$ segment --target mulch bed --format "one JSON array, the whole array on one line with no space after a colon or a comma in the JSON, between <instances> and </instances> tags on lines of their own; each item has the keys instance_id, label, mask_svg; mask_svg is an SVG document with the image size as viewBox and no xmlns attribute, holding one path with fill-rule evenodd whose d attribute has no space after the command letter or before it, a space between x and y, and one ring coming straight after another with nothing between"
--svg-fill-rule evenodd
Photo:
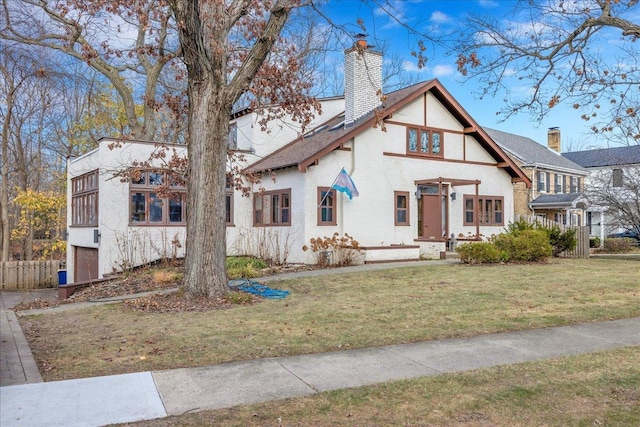
<instances>
[{"instance_id":1,"label":"mulch bed","mask_svg":"<svg viewBox=\"0 0 640 427\"><path fill-rule=\"evenodd\" d=\"M60 301L56 299L37 299L28 303L21 303L13 308L15 311L37 309L52 308L60 305L118 297L153 291L160 291L180 287L180 281L159 282L154 280L152 274L149 274L149 268L142 269L118 275L111 280L86 287L78 290L67 299ZM263 299L257 296L238 291L233 291L225 297L215 298L187 298L179 291L168 293L160 293L124 301L125 306L137 311L150 312L165 312L204 311L230 308L239 304L255 304ZM260 276L268 276L291 272L306 271L319 268L312 265L286 265L288 266L270 267L260 271ZM175 270L180 270L183 266L177 266Z\"/></svg>"}]
</instances>

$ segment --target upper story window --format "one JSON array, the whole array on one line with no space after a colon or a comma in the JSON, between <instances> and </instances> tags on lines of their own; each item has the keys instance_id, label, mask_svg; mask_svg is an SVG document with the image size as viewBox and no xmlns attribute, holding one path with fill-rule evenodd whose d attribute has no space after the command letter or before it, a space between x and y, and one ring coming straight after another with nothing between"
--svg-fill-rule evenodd
<instances>
[{"instance_id":1,"label":"upper story window","mask_svg":"<svg viewBox=\"0 0 640 427\"><path fill-rule=\"evenodd\" d=\"M395 191L394 194L395 209L394 216L394 226L406 226L410 225L409 220L409 192L405 192Z\"/></svg>"},{"instance_id":2,"label":"upper story window","mask_svg":"<svg viewBox=\"0 0 640 427\"><path fill-rule=\"evenodd\" d=\"M559 194L564 193L564 176L561 174L557 174L556 172L555 177L555 188L554 190L556 194Z\"/></svg>"},{"instance_id":3,"label":"upper story window","mask_svg":"<svg viewBox=\"0 0 640 427\"><path fill-rule=\"evenodd\" d=\"M163 172L153 171L146 171L141 173L139 177L131 179L130 186L130 225L186 225L186 190L184 186L180 185L170 185L171 189L171 195L167 197L161 197L158 190L159 186L163 185L168 178Z\"/></svg>"},{"instance_id":4,"label":"upper story window","mask_svg":"<svg viewBox=\"0 0 640 427\"><path fill-rule=\"evenodd\" d=\"M623 187L623 170L618 168L619 169L613 169L612 172L612 186L615 187Z\"/></svg>"},{"instance_id":5,"label":"upper story window","mask_svg":"<svg viewBox=\"0 0 640 427\"><path fill-rule=\"evenodd\" d=\"M232 122L229 126L228 145L228 149L233 150L237 150L238 146L238 142L237 138L238 134L237 124Z\"/></svg>"},{"instance_id":6,"label":"upper story window","mask_svg":"<svg viewBox=\"0 0 640 427\"><path fill-rule=\"evenodd\" d=\"M572 176L570 180L570 192L572 193L576 193L580 192L580 188L581 180L579 177Z\"/></svg>"},{"instance_id":7,"label":"upper story window","mask_svg":"<svg viewBox=\"0 0 640 427\"><path fill-rule=\"evenodd\" d=\"M291 225L291 207L290 203L291 197L291 189L280 190L254 194L254 226L280 226Z\"/></svg>"},{"instance_id":8,"label":"upper story window","mask_svg":"<svg viewBox=\"0 0 640 427\"><path fill-rule=\"evenodd\" d=\"M443 136L442 132L427 128L407 128L407 154L415 154L419 155L443 157Z\"/></svg>"},{"instance_id":9,"label":"upper story window","mask_svg":"<svg viewBox=\"0 0 640 427\"><path fill-rule=\"evenodd\" d=\"M550 180L549 173L541 171L537 171L537 182L538 180L537 188L538 192L549 192L550 188Z\"/></svg>"},{"instance_id":10,"label":"upper story window","mask_svg":"<svg viewBox=\"0 0 640 427\"><path fill-rule=\"evenodd\" d=\"M504 225L504 197L500 196L478 196L478 207L475 206L475 195L464 195L464 202L465 209L464 218L464 225L475 225L475 215L478 214L478 222L480 225L493 226L500 226Z\"/></svg>"},{"instance_id":11,"label":"upper story window","mask_svg":"<svg viewBox=\"0 0 640 427\"><path fill-rule=\"evenodd\" d=\"M98 206L99 184L99 170L93 171L72 179L71 183L72 189L72 225L77 226L98 226Z\"/></svg>"},{"instance_id":12,"label":"upper story window","mask_svg":"<svg viewBox=\"0 0 640 427\"><path fill-rule=\"evenodd\" d=\"M318 187L318 216L317 223L319 226L330 225L337 225L336 212L336 190L328 187Z\"/></svg>"}]
</instances>

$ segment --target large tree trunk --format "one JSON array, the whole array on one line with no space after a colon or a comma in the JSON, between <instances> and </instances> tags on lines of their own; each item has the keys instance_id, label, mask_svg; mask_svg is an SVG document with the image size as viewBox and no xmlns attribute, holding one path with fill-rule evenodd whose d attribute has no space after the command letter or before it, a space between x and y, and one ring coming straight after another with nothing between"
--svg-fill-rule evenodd
<instances>
[{"instance_id":1,"label":"large tree trunk","mask_svg":"<svg viewBox=\"0 0 640 427\"><path fill-rule=\"evenodd\" d=\"M210 77L200 84L190 85L189 151L187 226L186 269L184 283L187 294L192 297L221 295L228 292L226 269L225 189L228 124L230 113L230 106L225 105L219 96L220 92L212 89L212 79Z\"/></svg>"}]
</instances>

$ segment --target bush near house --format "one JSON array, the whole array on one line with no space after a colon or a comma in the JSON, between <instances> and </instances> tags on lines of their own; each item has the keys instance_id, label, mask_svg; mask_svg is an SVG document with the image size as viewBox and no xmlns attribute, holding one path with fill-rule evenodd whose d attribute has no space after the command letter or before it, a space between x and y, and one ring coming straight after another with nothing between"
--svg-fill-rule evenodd
<instances>
[{"instance_id":1,"label":"bush near house","mask_svg":"<svg viewBox=\"0 0 640 427\"><path fill-rule=\"evenodd\" d=\"M635 247L635 243L634 239L628 238L606 238L603 244L603 248L601 252L608 253L627 253L633 251Z\"/></svg>"},{"instance_id":2,"label":"bush near house","mask_svg":"<svg viewBox=\"0 0 640 427\"><path fill-rule=\"evenodd\" d=\"M498 235L493 242L497 249L506 254L507 260L511 262L537 262L545 260L552 255L553 249L549 241L549 237L543 230L525 230L517 233L509 233Z\"/></svg>"},{"instance_id":3,"label":"bush near house","mask_svg":"<svg viewBox=\"0 0 640 427\"><path fill-rule=\"evenodd\" d=\"M528 222L523 218L519 218L519 219L510 223L506 228L507 234L519 235L521 233L530 230L540 230L545 232L548 237L549 243L552 247L552 254L557 257L563 252L575 249L577 242L575 229L570 229L562 231L558 225L550 226L545 226L538 222L537 221L532 223Z\"/></svg>"},{"instance_id":4,"label":"bush near house","mask_svg":"<svg viewBox=\"0 0 640 427\"><path fill-rule=\"evenodd\" d=\"M547 227L537 223L530 224L522 218L509 224L506 228L506 232L497 236L488 242L478 242L461 245L456 248L461 257L461 262L472 264L511 262L542 262L552 255L557 256L564 251L574 249L576 244L575 230L562 231L558 226Z\"/></svg>"},{"instance_id":5,"label":"bush near house","mask_svg":"<svg viewBox=\"0 0 640 427\"><path fill-rule=\"evenodd\" d=\"M495 244L491 242L474 242L461 245L456 248L456 252L460 253L460 258L463 263L472 264L497 263L507 262L507 254L497 248Z\"/></svg>"},{"instance_id":6,"label":"bush near house","mask_svg":"<svg viewBox=\"0 0 640 427\"><path fill-rule=\"evenodd\" d=\"M302 247L303 251L311 250L316 260L316 264L320 266L326 266L331 265L344 266L353 265L360 248L359 242L347 233L341 236L336 232L330 237L326 237L310 238L310 246L306 245Z\"/></svg>"}]
</instances>

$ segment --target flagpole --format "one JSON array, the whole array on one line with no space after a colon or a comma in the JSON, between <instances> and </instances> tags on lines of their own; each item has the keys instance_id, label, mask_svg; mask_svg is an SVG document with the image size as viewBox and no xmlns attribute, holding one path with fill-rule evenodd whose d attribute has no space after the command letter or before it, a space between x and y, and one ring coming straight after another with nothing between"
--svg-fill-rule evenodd
<instances>
[{"instance_id":1,"label":"flagpole","mask_svg":"<svg viewBox=\"0 0 640 427\"><path fill-rule=\"evenodd\" d=\"M318 208L322 206L322 204L328 196L333 186L337 181L344 167L342 167L333 182L329 187L329 191L327 191L321 200L317 207L319 207Z\"/></svg>"}]
</instances>

